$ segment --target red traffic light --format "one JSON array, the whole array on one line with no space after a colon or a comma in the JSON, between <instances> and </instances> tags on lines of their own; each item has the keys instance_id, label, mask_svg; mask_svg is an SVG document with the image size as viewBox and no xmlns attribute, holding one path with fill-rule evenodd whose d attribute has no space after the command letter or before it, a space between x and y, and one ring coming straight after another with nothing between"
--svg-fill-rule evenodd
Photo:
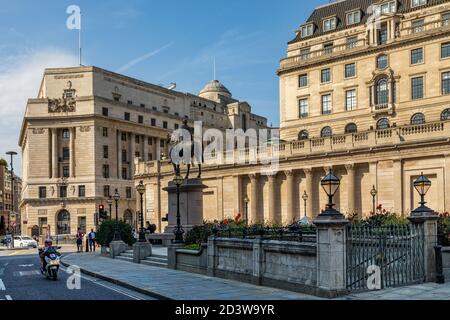
<instances>
[{"instance_id":1,"label":"red traffic light","mask_svg":"<svg viewBox=\"0 0 450 320\"><path fill-rule=\"evenodd\" d=\"M104 211L104 205L99 205L99 210L100 212Z\"/></svg>"}]
</instances>

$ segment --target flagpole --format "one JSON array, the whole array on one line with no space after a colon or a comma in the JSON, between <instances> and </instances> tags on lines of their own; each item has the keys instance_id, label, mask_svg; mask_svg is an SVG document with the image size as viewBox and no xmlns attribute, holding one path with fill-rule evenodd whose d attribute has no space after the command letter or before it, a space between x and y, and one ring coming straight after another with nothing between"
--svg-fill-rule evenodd
<instances>
[{"instance_id":1,"label":"flagpole","mask_svg":"<svg viewBox=\"0 0 450 320\"><path fill-rule=\"evenodd\" d=\"M79 65L82 66L82 53L81 36L81 10L80 12L80 18L79 35Z\"/></svg>"}]
</instances>

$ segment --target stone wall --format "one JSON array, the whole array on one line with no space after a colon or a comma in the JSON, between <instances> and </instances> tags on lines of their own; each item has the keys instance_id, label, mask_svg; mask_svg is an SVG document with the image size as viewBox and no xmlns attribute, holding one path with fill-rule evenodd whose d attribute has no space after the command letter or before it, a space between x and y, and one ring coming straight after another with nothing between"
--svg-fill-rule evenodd
<instances>
[{"instance_id":1,"label":"stone wall","mask_svg":"<svg viewBox=\"0 0 450 320\"><path fill-rule=\"evenodd\" d=\"M202 274L207 274L207 245L203 244L199 251L182 249L178 248L174 246L168 248L168 267L172 269Z\"/></svg>"},{"instance_id":2,"label":"stone wall","mask_svg":"<svg viewBox=\"0 0 450 320\"><path fill-rule=\"evenodd\" d=\"M444 247L442 250L442 256L443 268L443 272L445 279L446 282L450 282L450 247Z\"/></svg>"}]
</instances>

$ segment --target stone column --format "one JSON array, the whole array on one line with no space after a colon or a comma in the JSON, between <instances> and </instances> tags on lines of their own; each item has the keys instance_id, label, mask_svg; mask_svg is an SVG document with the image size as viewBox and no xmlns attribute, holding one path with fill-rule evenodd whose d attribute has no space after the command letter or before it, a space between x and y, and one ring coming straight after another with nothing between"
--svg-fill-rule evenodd
<instances>
[{"instance_id":1,"label":"stone column","mask_svg":"<svg viewBox=\"0 0 450 320\"><path fill-rule=\"evenodd\" d=\"M325 297L333 298L347 293L346 284L346 234L346 226L349 221L341 214L330 216L319 215L314 222L317 228L317 280L318 294Z\"/></svg>"},{"instance_id":2,"label":"stone column","mask_svg":"<svg viewBox=\"0 0 450 320\"><path fill-rule=\"evenodd\" d=\"M141 157L143 161L149 161L148 153L149 153L148 143L148 139L150 139L150 137L144 136L142 136L143 149L143 153L142 157Z\"/></svg>"},{"instance_id":3,"label":"stone column","mask_svg":"<svg viewBox=\"0 0 450 320\"><path fill-rule=\"evenodd\" d=\"M347 194L348 200L347 209L349 214L351 214L351 215L355 213L355 165L353 164L346 164L345 167L347 171L348 179ZM359 216L361 216L361 213L358 213Z\"/></svg>"},{"instance_id":4,"label":"stone column","mask_svg":"<svg viewBox=\"0 0 450 320\"><path fill-rule=\"evenodd\" d=\"M52 128L51 130L52 138L52 178L54 179L58 178L58 157L57 134L57 130L56 128Z\"/></svg>"},{"instance_id":5,"label":"stone column","mask_svg":"<svg viewBox=\"0 0 450 320\"><path fill-rule=\"evenodd\" d=\"M161 159L161 152L160 143L161 139L160 138L156 138L155 145L155 160L160 161Z\"/></svg>"},{"instance_id":6,"label":"stone column","mask_svg":"<svg viewBox=\"0 0 450 320\"><path fill-rule=\"evenodd\" d=\"M136 134L132 133L130 135L130 179L133 180L135 171L135 154L136 146L135 135Z\"/></svg>"},{"instance_id":7,"label":"stone column","mask_svg":"<svg viewBox=\"0 0 450 320\"><path fill-rule=\"evenodd\" d=\"M277 214L276 205L276 196L275 192L276 184L276 175L274 174L268 176L269 188L269 217L269 221L274 224L279 224L280 220Z\"/></svg>"},{"instance_id":8,"label":"stone column","mask_svg":"<svg viewBox=\"0 0 450 320\"><path fill-rule=\"evenodd\" d=\"M75 127L71 127L70 130L70 177L73 178L75 177L75 135L76 129Z\"/></svg>"},{"instance_id":9,"label":"stone column","mask_svg":"<svg viewBox=\"0 0 450 320\"><path fill-rule=\"evenodd\" d=\"M397 215L401 215L404 216L403 207L403 172L403 166L402 159L396 159L393 163L393 193L394 211Z\"/></svg>"},{"instance_id":10,"label":"stone column","mask_svg":"<svg viewBox=\"0 0 450 320\"><path fill-rule=\"evenodd\" d=\"M121 167L122 162L121 155L121 131L119 130L117 130L117 179L121 179Z\"/></svg>"},{"instance_id":11,"label":"stone column","mask_svg":"<svg viewBox=\"0 0 450 320\"><path fill-rule=\"evenodd\" d=\"M287 221L289 224L299 220L299 216L297 213L295 205L295 200L296 198L294 185L295 181L295 176L293 171L291 170L287 170L285 171L287 186L286 203L287 213L287 217L288 221Z\"/></svg>"},{"instance_id":12,"label":"stone column","mask_svg":"<svg viewBox=\"0 0 450 320\"><path fill-rule=\"evenodd\" d=\"M251 183L250 207L250 224L258 223L262 222L260 218L259 219L258 208L258 175L256 174L250 174L249 176Z\"/></svg>"},{"instance_id":13,"label":"stone column","mask_svg":"<svg viewBox=\"0 0 450 320\"><path fill-rule=\"evenodd\" d=\"M307 217L312 218L314 217L313 209L314 211L313 204L313 172L312 168L306 168L308 169L304 169L304 171L306 178L306 193L308 194L307 205Z\"/></svg>"}]
</instances>

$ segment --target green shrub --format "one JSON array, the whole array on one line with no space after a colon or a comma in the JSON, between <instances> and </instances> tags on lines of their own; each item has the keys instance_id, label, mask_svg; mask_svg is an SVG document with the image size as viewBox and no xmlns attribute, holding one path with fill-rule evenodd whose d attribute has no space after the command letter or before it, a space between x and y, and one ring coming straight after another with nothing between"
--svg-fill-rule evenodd
<instances>
[{"instance_id":1,"label":"green shrub","mask_svg":"<svg viewBox=\"0 0 450 320\"><path fill-rule=\"evenodd\" d=\"M438 220L438 243L443 246L445 247L450 246L450 216L448 212L445 213L440 215L439 219Z\"/></svg>"},{"instance_id":2,"label":"green shrub","mask_svg":"<svg viewBox=\"0 0 450 320\"><path fill-rule=\"evenodd\" d=\"M97 232L97 242L103 246L109 246L109 243L113 240L115 231L116 221L114 220L105 220L100 226ZM118 228L122 241L131 246L135 241L132 232L132 226L121 220L117 222Z\"/></svg>"},{"instance_id":3,"label":"green shrub","mask_svg":"<svg viewBox=\"0 0 450 320\"><path fill-rule=\"evenodd\" d=\"M214 223L205 223L204 225L198 226L194 226L186 235L185 240L185 244L187 245L191 245L195 244L200 245L207 242L208 238L208 237L212 235L212 230L215 225Z\"/></svg>"}]
</instances>

